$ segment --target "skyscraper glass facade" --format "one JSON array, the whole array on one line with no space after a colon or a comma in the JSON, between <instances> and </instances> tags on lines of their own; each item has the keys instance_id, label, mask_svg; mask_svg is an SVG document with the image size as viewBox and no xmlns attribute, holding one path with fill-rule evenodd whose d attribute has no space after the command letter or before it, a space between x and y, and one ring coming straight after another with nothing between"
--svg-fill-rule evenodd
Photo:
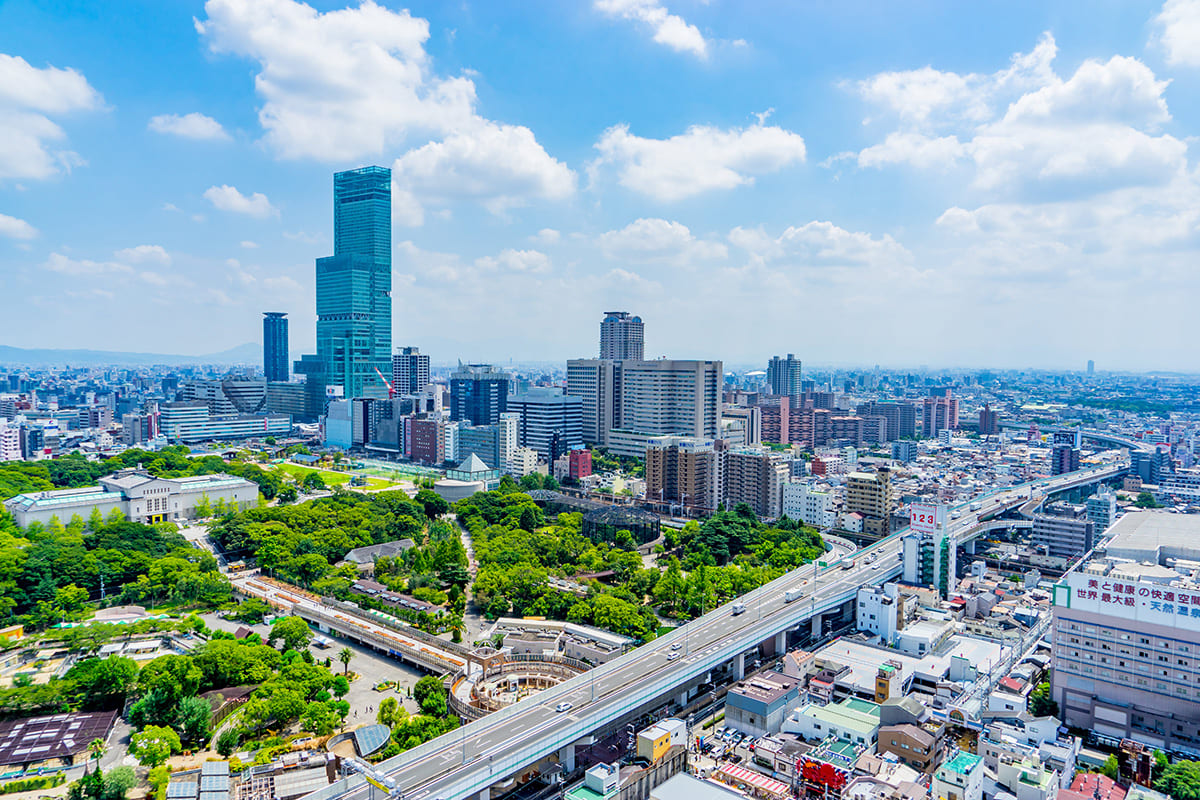
<instances>
[{"instance_id":1,"label":"skyscraper glass facade","mask_svg":"<svg viewBox=\"0 0 1200 800\"><path fill-rule=\"evenodd\" d=\"M329 391L339 392L345 397L386 396L386 389L376 370L386 375L391 372L391 171L386 168L372 166L334 174L334 255L316 260L317 353L296 363L296 371L307 374L311 389L333 387Z\"/></svg>"},{"instance_id":2,"label":"skyscraper glass facade","mask_svg":"<svg viewBox=\"0 0 1200 800\"><path fill-rule=\"evenodd\" d=\"M286 382L289 378L289 339L287 314L282 312L264 312L263 329L264 353L264 373L267 381Z\"/></svg>"}]
</instances>

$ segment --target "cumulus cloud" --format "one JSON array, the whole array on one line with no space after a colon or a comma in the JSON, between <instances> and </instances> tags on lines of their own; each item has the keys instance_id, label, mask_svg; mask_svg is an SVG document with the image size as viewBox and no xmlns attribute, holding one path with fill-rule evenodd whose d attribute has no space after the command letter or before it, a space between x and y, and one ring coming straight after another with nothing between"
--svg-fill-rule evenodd
<instances>
[{"instance_id":1,"label":"cumulus cloud","mask_svg":"<svg viewBox=\"0 0 1200 800\"><path fill-rule=\"evenodd\" d=\"M214 53L246 57L260 63L254 86L264 101L259 113L267 144L283 158L313 158L325 161L347 161L382 152L387 146L400 143L410 131L446 131L468 122L473 115L474 85L465 78L440 79L432 75L424 44L429 35L428 21L412 17L407 10L392 11L367 0L358 6L321 13L306 4L287 0L209 0L205 6L207 18L196 22L196 28Z\"/></svg>"},{"instance_id":2,"label":"cumulus cloud","mask_svg":"<svg viewBox=\"0 0 1200 800\"><path fill-rule=\"evenodd\" d=\"M681 265L724 258L729 254L724 243L698 240L687 227L679 222L656 218L640 218L622 229L606 232L597 237L597 243L603 252L611 258L643 262L664 262Z\"/></svg>"},{"instance_id":3,"label":"cumulus cloud","mask_svg":"<svg viewBox=\"0 0 1200 800\"><path fill-rule=\"evenodd\" d=\"M393 11L368 0L355 7L321 13L296 0L207 0L206 18L195 23L211 51L257 60L259 68L254 85L263 102L259 114L266 145L280 157L342 163L379 155L417 140L425 141L395 161L394 215L398 224L419 225L424 221L425 207L463 199L478 202L496 214L538 199L562 199L575 191L575 174L547 153L528 128L491 121L477 114L475 85L467 76L439 77L425 48L430 24L405 10Z\"/></svg>"},{"instance_id":4,"label":"cumulus cloud","mask_svg":"<svg viewBox=\"0 0 1200 800\"><path fill-rule=\"evenodd\" d=\"M45 179L84 163L79 155L69 150L57 148L57 144L66 138L65 131L49 117L75 112L95 110L102 107L103 99L79 71L48 66L40 70L19 57L0 53L0 179Z\"/></svg>"},{"instance_id":5,"label":"cumulus cloud","mask_svg":"<svg viewBox=\"0 0 1200 800\"><path fill-rule=\"evenodd\" d=\"M218 121L201 113L193 112L184 115L168 114L155 116L148 122L148 129L155 132L172 135L195 140L229 140L229 136Z\"/></svg>"},{"instance_id":6,"label":"cumulus cloud","mask_svg":"<svg viewBox=\"0 0 1200 800\"><path fill-rule=\"evenodd\" d=\"M83 259L73 259L61 253L52 253L43 265L44 269L61 274L73 276L97 276L123 274L127 275L135 272L130 266L120 263L107 261L103 262Z\"/></svg>"},{"instance_id":7,"label":"cumulus cloud","mask_svg":"<svg viewBox=\"0 0 1200 800\"><path fill-rule=\"evenodd\" d=\"M558 230L550 228L543 228L536 234L530 237L530 241L543 245L550 245L557 244L561 239L561 234Z\"/></svg>"},{"instance_id":8,"label":"cumulus cloud","mask_svg":"<svg viewBox=\"0 0 1200 800\"><path fill-rule=\"evenodd\" d=\"M1158 40L1166 54L1168 63L1179 66L1194 67L1200 66L1200 0L1167 0L1162 9L1155 19L1158 30Z\"/></svg>"},{"instance_id":9,"label":"cumulus cloud","mask_svg":"<svg viewBox=\"0 0 1200 800\"><path fill-rule=\"evenodd\" d=\"M172 260L170 254L162 247L158 245L140 245L135 247L122 249L115 252L114 256L121 262L131 264L144 264L148 263L169 266Z\"/></svg>"},{"instance_id":10,"label":"cumulus cloud","mask_svg":"<svg viewBox=\"0 0 1200 800\"><path fill-rule=\"evenodd\" d=\"M14 239L25 240L36 238L38 232L36 228L24 220L3 214L0 214L0 236Z\"/></svg>"},{"instance_id":11,"label":"cumulus cloud","mask_svg":"<svg viewBox=\"0 0 1200 800\"><path fill-rule=\"evenodd\" d=\"M469 130L412 150L396 160L393 167L393 179L397 189L395 206L401 223L416 225L423 223L425 204L446 205L455 200L468 199L479 202L492 213L502 214L509 209L525 205L533 199L559 200L572 196L576 187L576 174L561 162L548 155L528 128L481 121Z\"/></svg>"},{"instance_id":12,"label":"cumulus cloud","mask_svg":"<svg viewBox=\"0 0 1200 800\"><path fill-rule=\"evenodd\" d=\"M772 237L760 229L733 228L729 236L731 243L747 251L753 258L764 262L785 261L800 267L856 267L906 265L913 261L913 256L905 247L890 236L875 237L868 233L849 231L827 221L812 221L800 226L789 226L779 237Z\"/></svg>"},{"instance_id":13,"label":"cumulus cloud","mask_svg":"<svg viewBox=\"0 0 1200 800\"><path fill-rule=\"evenodd\" d=\"M883 143L866 148L857 155L859 167L878 167L890 164L908 163L919 168L949 167L965 154L965 149L957 137L953 135L935 138L913 131L897 131L889 134Z\"/></svg>"},{"instance_id":14,"label":"cumulus cloud","mask_svg":"<svg viewBox=\"0 0 1200 800\"><path fill-rule=\"evenodd\" d=\"M503 249L496 257L489 256L476 259L475 265L487 271L502 270L518 273L530 273L543 274L549 272L551 268L551 263L549 257L540 251L532 250Z\"/></svg>"},{"instance_id":15,"label":"cumulus cloud","mask_svg":"<svg viewBox=\"0 0 1200 800\"><path fill-rule=\"evenodd\" d=\"M800 135L776 126L767 126L761 121L753 126L724 130L710 126L692 126L684 133L664 140L644 138L631 134L627 125L618 125L607 130L595 146L601 155L588 167L594 178L606 166L614 167L621 186L663 201L676 201L708 191L753 184L755 176L772 173L806 160L805 142Z\"/></svg>"},{"instance_id":16,"label":"cumulus cloud","mask_svg":"<svg viewBox=\"0 0 1200 800\"><path fill-rule=\"evenodd\" d=\"M701 59L707 59L709 44L696 26L688 23L680 16L669 13L668 9L656 0L595 0L594 7L608 16L636 22L652 32L654 41L678 52L690 53Z\"/></svg>"},{"instance_id":17,"label":"cumulus cloud","mask_svg":"<svg viewBox=\"0 0 1200 800\"><path fill-rule=\"evenodd\" d=\"M265 218L278 215L278 210L272 205L264 194L256 192L250 195L244 195L235 187L229 185L211 186L204 192L204 196L213 206L219 210L260 218Z\"/></svg>"},{"instance_id":18,"label":"cumulus cloud","mask_svg":"<svg viewBox=\"0 0 1200 800\"><path fill-rule=\"evenodd\" d=\"M997 104L1003 104L1015 92L1043 86L1055 78L1051 64L1058 51L1053 36L1046 32L1031 52L1013 54L1008 67L991 74L960 74L938 70L928 66L912 70L883 72L856 83L855 87L860 96L872 106L887 114L894 115L908 125L920 127L930 124L969 121L979 122L993 117Z\"/></svg>"},{"instance_id":19,"label":"cumulus cloud","mask_svg":"<svg viewBox=\"0 0 1200 800\"><path fill-rule=\"evenodd\" d=\"M1052 68L1057 46L1047 33L1031 53L1014 55L1008 67L990 75L943 73L929 67L905 73L884 73L858 83L859 92L868 102L898 118L901 127L887 134L883 142L865 148L856 155L860 168L905 164L921 169L942 168L965 161L975 168L971 188L1000 197L1055 201L1072 196L1095 194L1135 185L1165 185L1186 168L1186 143L1159 130L1170 118L1164 94L1167 85L1139 60L1121 56L1084 62L1068 79L1060 78Z\"/></svg>"}]
</instances>

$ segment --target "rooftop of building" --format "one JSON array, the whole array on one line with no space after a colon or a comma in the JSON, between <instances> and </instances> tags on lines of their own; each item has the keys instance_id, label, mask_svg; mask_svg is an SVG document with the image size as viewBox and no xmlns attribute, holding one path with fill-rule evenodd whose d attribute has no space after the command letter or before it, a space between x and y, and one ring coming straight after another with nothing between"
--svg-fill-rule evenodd
<instances>
[{"instance_id":1,"label":"rooftop of building","mask_svg":"<svg viewBox=\"0 0 1200 800\"><path fill-rule=\"evenodd\" d=\"M117 717L117 711L87 713L65 713L38 717L8 720L0 723L0 765L36 763L54 759L68 759L86 751L94 739L106 739Z\"/></svg>"},{"instance_id":2,"label":"rooftop of building","mask_svg":"<svg viewBox=\"0 0 1200 800\"><path fill-rule=\"evenodd\" d=\"M862 734L865 737L872 736L879 725L879 705L856 698L849 698L839 703L823 705L813 703L807 704L798 709L796 714L810 717L828 725Z\"/></svg>"},{"instance_id":3,"label":"rooftop of building","mask_svg":"<svg viewBox=\"0 0 1200 800\"><path fill-rule=\"evenodd\" d=\"M399 555L415 546L414 540L407 538L403 538L394 541L355 548L346 553L342 560L350 563L363 564L372 563L381 557L387 556L389 557Z\"/></svg>"},{"instance_id":4,"label":"rooftop of building","mask_svg":"<svg viewBox=\"0 0 1200 800\"><path fill-rule=\"evenodd\" d=\"M1071 784L1070 790L1090 800L1124 800L1127 793L1125 788L1107 776L1096 773L1083 772L1075 776Z\"/></svg>"},{"instance_id":5,"label":"rooftop of building","mask_svg":"<svg viewBox=\"0 0 1200 800\"><path fill-rule=\"evenodd\" d=\"M847 666L848 672L837 675L837 683L858 687L873 694L879 666L889 659L900 662L903 682L912 676L919 675L933 681L945 679L950 671L951 660L958 656L983 669L1000 662L1005 649L1000 643L961 635L951 635L939 646L922 657L911 656L893 649L881 648L863 641L844 638L831 643L815 653L816 658Z\"/></svg>"},{"instance_id":6,"label":"rooftop of building","mask_svg":"<svg viewBox=\"0 0 1200 800\"><path fill-rule=\"evenodd\" d=\"M739 682L729 690L729 694L734 694L769 705L795 692L798 684L794 679L781 677L777 678L764 675L759 675Z\"/></svg>"},{"instance_id":7,"label":"rooftop of building","mask_svg":"<svg viewBox=\"0 0 1200 800\"><path fill-rule=\"evenodd\" d=\"M744 800L745 795L722 786L714 781L700 779L686 773L680 773L649 791L651 800Z\"/></svg>"},{"instance_id":8,"label":"rooftop of building","mask_svg":"<svg viewBox=\"0 0 1200 800\"><path fill-rule=\"evenodd\" d=\"M1200 560L1200 515L1176 514L1163 511L1144 510L1125 514L1108 530L1109 540L1105 548L1108 557L1129 559L1160 564L1167 558Z\"/></svg>"},{"instance_id":9,"label":"rooftop of building","mask_svg":"<svg viewBox=\"0 0 1200 800\"><path fill-rule=\"evenodd\" d=\"M964 775L970 772L977 767L982 760L981 756L961 750L959 750L954 757L943 764L941 770Z\"/></svg>"}]
</instances>

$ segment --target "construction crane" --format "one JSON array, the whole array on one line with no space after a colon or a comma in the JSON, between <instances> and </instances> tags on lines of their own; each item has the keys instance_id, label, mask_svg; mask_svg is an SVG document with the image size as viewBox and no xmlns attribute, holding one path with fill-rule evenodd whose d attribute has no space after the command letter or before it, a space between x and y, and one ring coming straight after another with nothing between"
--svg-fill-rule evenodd
<instances>
[{"instance_id":1,"label":"construction crane","mask_svg":"<svg viewBox=\"0 0 1200 800\"><path fill-rule=\"evenodd\" d=\"M388 389L388 395L389 399L394 399L395 395L394 385L386 379L378 367L374 367L377 374Z\"/></svg>"}]
</instances>

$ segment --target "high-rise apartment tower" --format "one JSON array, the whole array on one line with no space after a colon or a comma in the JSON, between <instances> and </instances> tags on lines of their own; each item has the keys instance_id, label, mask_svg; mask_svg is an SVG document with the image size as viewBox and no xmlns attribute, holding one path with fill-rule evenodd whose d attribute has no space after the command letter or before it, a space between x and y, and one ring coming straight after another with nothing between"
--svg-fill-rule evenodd
<instances>
[{"instance_id":1,"label":"high-rise apartment tower","mask_svg":"<svg viewBox=\"0 0 1200 800\"><path fill-rule=\"evenodd\" d=\"M421 354L418 347L403 347L392 357L392 379L394 391L398 395L419 393L423 391L430 382L430 356Z\"/></svg>"},{"instance_id":2,"label":"high-rise apartment tower","mask_svg":"<svg viewBox=\"0 0 1200 800\"><path fill-rule=\"evenodd\" d=\"M797 398L802 394L801 361L795 358L793 354L789 353L786 358L774 357L769 360L767 371L767 378L771 395L784 396L791 398Z\"/></svg>"},{"instance_id":3,"label":"high-rise apartment tower","mask_svg":"<svg viewBox=\"0 0 1200 800\"><path fill-rule=\"evenodd\" d=\"M600 358L612 360L641 360L644 356L644 332L642 319L623 311L609 311L601 323L600 348Z\"/></svg>"}]
</instances>

